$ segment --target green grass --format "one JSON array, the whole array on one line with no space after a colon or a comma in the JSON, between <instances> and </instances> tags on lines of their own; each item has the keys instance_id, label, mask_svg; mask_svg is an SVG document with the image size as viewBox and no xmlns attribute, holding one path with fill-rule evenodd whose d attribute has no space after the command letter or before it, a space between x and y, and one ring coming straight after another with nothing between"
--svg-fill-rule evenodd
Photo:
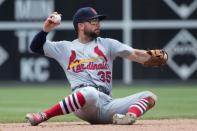
<instances>
[{"instance_id":1,"label":"green grass","mask_svg":"<svg viewBox=\"0 0 197 131\"><path fill-rule=\"evenodd\" d=\"M0 87L0 123L19 122L24 122L24 117L26 113L31 112L35 112L42 111L54 105L63 98L70 93L70 89L65 87L58 86L58 87L45 87L39 86L35 87L27 86L23 86L19 87L12 88L12 87L7 88L3 87ZM155 93L158 97L158 102L154 109L151 110L142 117L142 119L153 119L176 118L197 118L197 87L193 86L177 86L179 85L173 86L154 86L147 85L149 86L134 86L114 87L113 92L113 97L122 97L138 92L142 91L149 90ZM49 121L79 121L78 118L71 114L72 115L67 115L53 118Z\"/></svg>"}]
</instances>

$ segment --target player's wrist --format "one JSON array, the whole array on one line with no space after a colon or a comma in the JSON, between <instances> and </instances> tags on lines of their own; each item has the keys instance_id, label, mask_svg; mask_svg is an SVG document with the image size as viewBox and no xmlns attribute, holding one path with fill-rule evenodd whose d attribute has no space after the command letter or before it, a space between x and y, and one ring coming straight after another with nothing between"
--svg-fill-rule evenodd
<instances>
[{"instance_id":1,"label":"player's wrist","mask_svg":"<svg viewBox=\"0 0 197 131\"><path fill-rule=\"evenodd\" d=\"M47 29L43 28L42 31L46 33L47 33L51 32Z\"/></svg>"}]
</instances>

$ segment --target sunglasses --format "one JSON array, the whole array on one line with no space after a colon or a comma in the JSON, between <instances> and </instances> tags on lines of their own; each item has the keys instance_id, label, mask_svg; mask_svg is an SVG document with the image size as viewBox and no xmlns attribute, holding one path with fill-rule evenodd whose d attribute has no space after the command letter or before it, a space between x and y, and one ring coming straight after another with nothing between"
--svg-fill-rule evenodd
<instances>
[{"instance_id":1,"label":"sunglasses","mask_svg":"<svg viewBox=\"0 0 197 131\"><path fill-rule=\"evenodd\" d=\"M100 23L100 20L98 18L94 18L96 19L91 19L86 21L88 22L92 25L96 25Z\"/></svg>"}]
</instances>

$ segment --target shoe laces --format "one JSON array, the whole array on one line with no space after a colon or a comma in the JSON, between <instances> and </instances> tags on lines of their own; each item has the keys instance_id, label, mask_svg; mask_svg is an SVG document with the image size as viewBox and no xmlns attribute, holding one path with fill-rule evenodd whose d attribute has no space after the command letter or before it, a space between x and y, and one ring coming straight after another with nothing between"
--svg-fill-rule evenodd
<instances>
[{"instance_id":1,"label":"shoe laces","mask_svg":"<svg viewBox=\"0 0 197 131\"><path fill-rule=\"evenodd\" d=\"M46 114L42 112L40 112L36 114L37 119L44 121L47 120Z\"/></svg>"}]
</instances>

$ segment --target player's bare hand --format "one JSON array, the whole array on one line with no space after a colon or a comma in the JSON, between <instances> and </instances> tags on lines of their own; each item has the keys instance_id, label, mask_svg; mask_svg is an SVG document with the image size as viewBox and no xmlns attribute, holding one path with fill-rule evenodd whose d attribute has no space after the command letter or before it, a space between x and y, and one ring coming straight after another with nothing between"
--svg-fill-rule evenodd
<instances>
[{"instance_id":1,"label":"player's bare hand","mask_svg":"<svg viewBox=\"0 0 197 131\"><path fill-rule=\"evenodd\" d=\"M56 13L58 12L54 12L45 20L44 24L43 29L45 32L49 32L59 25L60 25L61 19L61 14ZM59 16L58 17L60 18L57 18L57 16L58 14Z\"/></svg>"}]
</instances>

